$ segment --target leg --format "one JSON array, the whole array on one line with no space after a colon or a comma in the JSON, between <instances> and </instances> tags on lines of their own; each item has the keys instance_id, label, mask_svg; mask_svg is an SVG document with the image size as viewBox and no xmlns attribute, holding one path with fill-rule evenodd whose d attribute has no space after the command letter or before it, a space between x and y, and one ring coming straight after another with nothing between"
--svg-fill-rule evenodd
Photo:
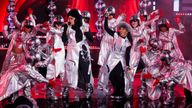
<instances>
[{"instance_id":1,"label":"leg","mask_svg":"<svg viewBox=\"0 0 192 108\"><path fill-rule=\"evenodd\" d=\"M174 81L170 81L169 83L168 81L167 88L167 97L165 101L164 100L164 104L167 104L165 105L170 104L174 103L174 88L176 83Z\"/></svg>"},{"instance_id":2,"label":"leg","mask_svg":"<svg viewBox=\"0 0 192 108\"><path fill-rule=\"evenodd\" d=\"M125 96L125 91L124 90L125 86L124 71L121 63L120 61L112 71L111 70L110 77L109 78L115 90L114 94L110 97L113 98L115 98L120 99L118 98L123 98L124 94Z\"/></svg>"},{"instance_id":3,"label":"leg","mask_svg":"<svg viewBox=\"0 0 192 108\"><path fill-rule=\"evenodd\" d=\"M190 91L184 88L184 91L186 99L186 103L191 103L192 101L192 95Z\"/></svg>"},{"instance_id":4,"label":"leg","mask_svg":"<svg viewBox=\"0 0 192 108\"><path fill-rule=\"evenodd\" d=\"M90 82L90 77L91 77L89 73L90 59L89 61L88 57L89 59L88 52L86 53L85 51L81 51L79 55L79 62L78 77L78 87L82 88L82 89L86 90L86 98L90 98L93 92L93 86ZM86 47L85 45L84 47Z\"/></svg>"},{"instance_id":5,"label":"leg","mask_svg":"<svg viewBox=\"0 0 192 108\"><path fill-rule=\"evenodd\" d=\"M53 89L50 85L47 84L47 94L46 94L48 99L53 100L57 100L58 99L56 95L55 97L54 87Z\"/></svg>"},{"instance_id":6,"label":"leg","mask_svg":"<svg viewBox=\"0 0 192 108\"><path fill-rule=\"evenodd\" d=\"M103 90L106 94L107 93L109 92L108 88L109 74L107 66L105 65L106 66L101 66L100 68L98 80L98 85L97 89L99 90Z\"/></svg>"}]
</instances>

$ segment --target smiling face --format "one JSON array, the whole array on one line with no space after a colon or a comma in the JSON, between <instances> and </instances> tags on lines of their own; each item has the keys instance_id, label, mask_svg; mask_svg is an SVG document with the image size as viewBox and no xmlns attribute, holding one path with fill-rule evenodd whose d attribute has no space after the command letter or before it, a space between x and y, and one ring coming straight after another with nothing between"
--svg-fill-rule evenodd
<instances>
[{"instance_id":1,"label":"smiling face","mask_svg":"<svg viewBox=\"0 0 192 108\"><path fill-rule=\"evenodd\" d=\"M114 15L111 14L108 16L108 20L110 20L114 18Z\"/></svg>"},{"instance_id":2,"label":"smiling face","mask_svg":"<svg viewBox=\"0 0 192 108\"><path fill-rule=\"evenodd\" d=\"M137 20L133 20L132 22L131 20L131 25L134 29L135 28L139 26L139 22Z\"/></svg>"},{"instance_id":3,"label":"smiling face","mask_svg":"<svg viewBox=\"0 0 192 108\"><path fill-rule=\"evenodd\" d=\"M121 27L120 26L119 30L118 30L121 37L126 37L128 33L128 32L125 28Z\"/></svg>"},{"instance_id":4,"label":"smiling face","mask_svg":"<svg viewBox=\"0 0 192 108\"><path fill-rule=\"evenodd\" d=\"M68 19L68 24L71 26L75 24L75 18L71 16L69 16Z\"/></svg>"}]
</instances>

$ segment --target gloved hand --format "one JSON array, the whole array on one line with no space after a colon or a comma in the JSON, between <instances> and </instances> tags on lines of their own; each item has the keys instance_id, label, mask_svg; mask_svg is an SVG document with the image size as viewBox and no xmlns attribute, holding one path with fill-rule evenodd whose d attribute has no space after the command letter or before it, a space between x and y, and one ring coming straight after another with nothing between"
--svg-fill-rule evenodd
<instances>
[{"instance_id":1,"label":"gloved hand","mask_svg":"<svg viewBox=\"0 0 192 108\"><path fill-rule=\"evenodd\" d=\"M181 21L180 16L177 15L174 19L174 20L177 24L181 23Z\"/></svg>"},{"instance_id":2,"label":"gloved hand","mask_svg":"<svg viewBox=\"0 0 192 108\"><path fill-rule=\"evenodd\" d=\"M122 20L125 20L126 18L126 14L124 13L121 14Z\"/></svg>"},{"instance_id":3,"label":"gloved hand","mask_svg":"<svg viewBox=\"0 0 192 108\"><path fill-rule=\"evenodd\" d=\"M146 53L147 50L146 47L140 46L140 53L142 54Z\"/></svg>"},{"instance_id":4,"label":"gloved hand","mask_svg":"<svg viewBox=\"0 0 192 108\"><path fill-rule=\"evenodd\" d=\"M52 52L53 51L56 53L62 50L61 48L53 48Z\"/></svg>"},{"instance_id":5,"label":"gloved hand","mask_svg":"<svg viewBox=\"0 0 192 108\"><path fill-rule=\"evenodd\" d=\"M145 21L145 17L142 15L140 15L140 17L141 21Z\"/></svg>"},{"instance_id":6,"label":"gloved hand","mask_svg":"<svg viewBox=\"0 0 192 108\"><path fill-rule=\"evenodd\" d=\"M143 73L143 78L148 79L152 78L152 75L149 73L145 73L144 75Z\"/></svg>"},{"instance_id":7,"label":"gloved hand","mask_svg":"<svg viewBox=\"0 0 192 108\"><path fill-rule=\"evenodd\" d=\"M155 85L159 84L159 80L157 79L156 78L153 82L153 86L157 86Z\"/></svg>"},{"instance_id":8,"label":"gloved hand","mask_svg":"<svg viewBox=\"0 0 192 108\"><path fill-rule=\"evenodd\" d=\"M29 15L33 14L33 10L30 8L29 7L28 12Z\"/></svg>"},{"instance_id":9,"label":"gloved hand","mask_svg":"<svg viewBox=\"0 0 192 108\"><path fill-rule=\"evenodd\" d=\"M54 79L50 80L49 81L49 85L52 87L56 86L56 83Z\"/></svg>"},{"instance_id":10,"label":"gloved hand","mask_svg":"<svg viewBox=\"0 0 192 108\"><path fill-rule=\"evenodd\" d=\"M105 18L108 18L109 14L108 12L105 12L104 15Z\"/></svg>"}]
</instances>

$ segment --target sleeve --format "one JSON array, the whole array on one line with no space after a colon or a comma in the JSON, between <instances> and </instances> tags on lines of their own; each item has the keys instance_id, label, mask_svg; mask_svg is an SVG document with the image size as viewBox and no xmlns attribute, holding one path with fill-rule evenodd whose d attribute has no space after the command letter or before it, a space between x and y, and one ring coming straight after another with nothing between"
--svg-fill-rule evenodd
<instances>
[{"instance_id":1,"label":"sleeve","mask_svg":"<svg viewBox=\"0 0 192 108\"><path fill-rule=\"evenodd\" d=\"M111 30L108 25L108 20L109 19L105 18L104 27L105 30L109 35L114 37L114 35L115 31Z\"/></svg>"},{"instance_id":2,"label":"sleeve","mask_svg":"<svg viewBox=\"0 0 192 108\"><path fill-rule=\"evenodd\" d=\"M133 28L131 31L131 35L134 37L141 37L144 31L143 27L138 31L133 31Z\"/></svg>"},{"instance_id":3,"label":"sleeve","mask_svg":"<svg viewBox=\"0 0 192 108\"><path fill-rule=\"evenodd\" d=\"M145 53L144 55L143 53L142 57L141 57L145 65L149 66L151 64L150 60Z\"/></svg>"},{"instance_id":4,"label":"sleeve","mask_svg":"<svg viewBox=\"0 0 192 108\"><path fill-rule=\"evenodd\" d=\"M145 27L146 26L150 25L159 19L160 16L158 15L154 17L154 18L144 22Z\"/></svg>"},{"instance_id":5,"label":"sleeve","mask_svg":"<svg viewBox=\"0 0 192 108\"><path fill-rule=\"evenodd\" d=\"M44 27L42 27L42 24L37 24L35 28L36 31L39 31L43 33L47 33L49 31Z\"/></svg>"},{"instance_id":6,"label":"sleeve","mask_svg":"<svg viewBox=\"0 0 192 108\"><path fill-rule=\"evenodd\" d=\"M65 43L67 43L68 39L67 33L67 29L68 27L66 23L64 26L64 30L62 34L62 41Z\"/></svg>"},{"instance_id":7,"label":"sleeve","mask_svg":"<svg viewBox=\"0 0 192 108\"><path fill-rule=\"evenodd\" d=\"M31 77L34 79L35 79L39 82L44 82L48 83L49 81L40 74L35 68L36 67L30 67L33 69L30 69L28 73L30 76Z\"/></svg>"},{"instance_id":8,"label":"sleeve","mask_svg":"<svg viewBox=\"0 0 192 108\"><path fill-rule=\"evenodd\" d=\"M60 35L64 32L61 30L55 29L54 27L50 27L50 32L53 33Z\"/></svg>"},{"instance_id":9,"label":"sleeve","mask_svg":"<svg viewBox=\"0 0 192 108\"><path fill-rule=\"evenodd\" d=\"M131 47L133 44L133 40L130 32L128 32L128 36L127 37L129 41L131 43Z\"/></svg>"},{"instance_id":10,"label":"sleeve","mask_svg":"<svg viewBox=\"0 0 192 108\"><path fill-rule=\"evenodd\" d=\"M84 34L89 41L93 43L93 36L90 30L88 31L90 32L84 32Z\"/></svg>"},{"instance_id":11,"label":"sleeve","mask_svg":"<svg viewBox=\"0 0 192 108\"><path fill-rule=\"evenodd\" d=\"M6 25L5 27L4 25L3 32L2 31L4 38L11 40L14 32L9 34L8 31L8 26Z\"/></svg>"},{"instance_id":12,"label":"sleeve","mask_svg":"<svg viewBox=\"0 0 192 108\"><path fill-rule=\"evenodd\" d=\"M13 21L15 25L18 29L21 29L22 25L18 20L16 15L13 16Z\"/></svg>"},{"instance_id":13,"label":"sleeve","mask_svg":"<svg viewBox=\"0 0 192 108\"><path fill-rule=\"evenodd\" d=\"M79 26L74 25L73 27L72 25L72 29L75 30L75 35L76 41L77 43L83 40L83 33Z\"/></svg>"},{"instance_id":14,"label":"sleeve","mask_svg":"<svg viewBox=\"0 0 192 108\"><path fill-rule=\"evenodd\" d=\"M126 48L125 58L126 62L126 65L129 66L130 56L131 46L130 46Z\"/></svg>"},{"instance_id":15,"label":"sleeve","mask_svg":"<svg viewBox=\"0 0 192 108\"><path fill-rule=\"evenodd\" d=\"M30 19L34 25L35 27L36 25L36 24L35 20L32 13L31 15L30 13L29 17Z\"/></svg>"},{"instance_id":16,"label":"sleeve","mask_svg":"<svg viewBox=\"0 0 192 108\"><path fill-rule=\"evenodd\" d=\"M118 17L114 23L113 22L112 28L115 28L120 22L124 20L125 16L121 15L119 16Z\"/></svg>"},{"instance_id":17,"label":"sleeve","mask_svg":"<svg viewBox=\"0 0 192 108\"><path fill-rule=\"evenodd\" d=\"M181 23L178 24L179 28L180 29L174 29L174 31L176 35L176 36L184 33L185 32L185 28L183 24Z\"/></svg>"}]
</instances>

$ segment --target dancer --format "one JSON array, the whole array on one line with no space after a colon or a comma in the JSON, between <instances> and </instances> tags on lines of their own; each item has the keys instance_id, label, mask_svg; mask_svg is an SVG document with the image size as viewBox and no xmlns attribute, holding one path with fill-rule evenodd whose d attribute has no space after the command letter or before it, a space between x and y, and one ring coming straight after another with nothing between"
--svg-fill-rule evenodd
<instances>
[{"instance_id":1,"label":"dancer","mask_svg":"<svg viewBox=\"0 0 192 108\"><path fill-rule=\"evenodd\" d=\"M106 31L110 36L114 37L113 46L110 52L106 62L106 69L104 70L108 71L105 73L109 73L109 78L113 86L114 90L113 95L112 93L111 98L116 99L120 99L130 97L132 96L132 91L131 80L129 75L127 72L127 67L125 57L127 47L131 47L131 44L129 40L128 39L128 34L130 27L126 22L120 22L117 27L118 28L118 32L116 32L108 27L108 19L107 17L105 18L104 27Z\"/></svg>"},{"instance_id":2,"label":"dancer","mask_svg":"<svg viewBox=\"0 0 192 108\"><path fill-rule=\"evenodd\" d=\"M175 20L179 27L179 30L171 27L169 20L165 18L162 18L158 23L159 31L160 31L159 35L159 39L163 42L163 48L164 50L168 50L171 51L171 55L178 58L179 59L183 59L184 61L184 58L182 52L180 50L177 40L176 36L177 36L184 33L185 31L185 29L182 23L181 22L179 17L178 16Z\"/></svg>"},{"instance_id":3,"label":"dancer","mask_svg":"<svg viewBox=\"0 0 192 108\"><path fill-rule=\"evenodd\" d=\"M60 75L62 83L62 91L64 88L65 70L64 68L65 66L65 51L64 44L62 40L62 35L64 28L63 29L64 21L64 20L62 16L57 16L53 19L53 23L51 26L49 23L39 24L36 27L37 30L42 32L46 33L47 37L46 38L46 43L51 45L52 49L53 47L54 57L54 61L55 61L53 65L48 65L47 69L43 69L48 71L47 72L46 78L49 79L55 79ZM47 95L48 99L52 99L55 100L58 98L55 95L53 88L50 88L50 86L48 86L48 90ZM52 72L54 73L49 73Z\"/></svg>"},{"instance_id":4,"label":"dancer","mask_svg":"<svg viewBox=\"0 0 192 108\"><path fill-rule=\"evenodd\" d=\"M149 33L150 35L151 31L146 29L146 26L157 20L159 17L159 15L158 15L149 21L143 22L142 23L138 15L133 15L130 19L131 30L130 30L132 38L133 38L133 45L130 52L130 61L129 63L130 69L132 76L132 81L134 80L134 76L137 70L138 65L140 60L141 54L141 50L142 48L146 48L146 47L148 44L148 42L150 38Z\"/></svg>"},{"instance_id":5,"label":"dancer","mask_svg":"<svg viewBox=\"0 0 192 108\"><path fill-rule=\"evenodd\" d=\"M73 9L68 12L68 24L64 25L65 29L63 35L63 39L66 43L67 41L67 48L66 65L66 69L67 77L69 84L70 87L75 88L75 89L80 88L86 91L86 98L90 98L92 93L93 93L93 80L92 73L90 68L91 60L90 54L89 47L86 41L88 40L92 42L93 38L89 30L90 29L83 29L82 24L82 17L78 11L77 9ZM67 87L63 95L65 99L66 98L68 97L68 89Z\"/></svg>"},{"instance_id":6,"label":"dancer","mask_svg":"<svg viewBox=\"0 0 192 108\"><path fill-rule=\"evenodd\" d=\"M22 23L21 28L18 29L20 30L15 30L10 34L9 35L6 26L3 32L5 38L11 40L9 45L8 50L6 54L6 56L2 66L1 73L1 74L4 73L9 67L9 71L10 69L14 69L14 67L18 65L26 63L25 62L25 60L23 51L22 46L24 41L32 36L36 35L36 33L34 31L35 23L33 19L25 19Z\"/></svg>"},{"instance_id":7,"label":"dancer","mask_svg":"<svg viewBox=\"0 0 192 108\"><path fill-rule=\"evenodd\" d=\"M154 38L149 40L149 44L145 53L144 51L141 56L142 59L145 65L145 67L142 71L141 76L141 85L138 91L138 97L140 98L144 98L148 95L147 90L148 88L149 90L148 84L150 85L152 81L153 80L147 80L151 78L153 74L156 75L153 73L151 72L155 72L156 71L151 71L150 73L146 72L149 70L147 69L151 69L150 67L154 65L159 64L160 60L161 51L162 49L162 45L161 41L156 38ZM156 68L155 66L154 69Z\"/></svg>"},{"instance_id":8,"label":"dancer","mask_svg":"<svg viewBox=\"0 0 192 108\"><path fill-rule=\"evenodd\" d=\"M109 75L110 74L106 73L105 67L106 69L106 64L108 56L112 49L114 38L108 34L105 30L105 32L101 41L100 45L100 49L98 61L98 65L100 65L101 66L99 70L99 76L98 85L97 89L102 90L106 93L108 94L109 90L108 92L108 81ZM109 28L115 31L117 26L119 23L121 21L125 19L125 15L124 14L120 15L117 19L113 18L115 17L115 8L111 6L109 6L105 11L105 16L107 16L108 20L108 24Z\"/></svg>"},{"instance_id":9,"label":"dancer","mask_svg":"<svg viewBox=\"0 0 192 108\"><path fill-rule=\"evenodd\" d=\"M12 69L9 69L9 68L4 72L0 78L1 89L0 94L0 100L2 100L10 96L15 93L24 88L24 95L30 98L31 96L31 87L32 81L44 82L49 83L49 81L42 76L38 71L36 67L37 66L47 65L51 60L52 58L52 56L46 55L41 51L40 40L35 37L31 37L24 41L24 42L22 47L21 47L25 56L26 63L24 64L20 64L14 67L16 68ZM46 60L43 62L39 62L41 58L42 57L46 57ZM12 98L15 99L15 97Z\"/></svg>"}]
</instances>

